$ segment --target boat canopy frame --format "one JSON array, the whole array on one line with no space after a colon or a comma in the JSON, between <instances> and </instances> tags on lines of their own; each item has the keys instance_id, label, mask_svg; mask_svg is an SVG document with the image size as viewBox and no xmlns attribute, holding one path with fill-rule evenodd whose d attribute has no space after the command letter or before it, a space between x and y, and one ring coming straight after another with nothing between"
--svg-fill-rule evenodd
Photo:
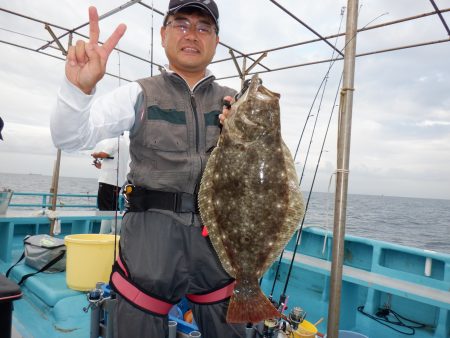
<instances>
[{"instance_id":1,"label":"boat canopy frame","mask_svg":"<svg viewBox=\"0 0 450 338\"><path fill-rule=\"evenodd\" d=\"M268 49L246 53L223 42L218 43L229 50L230 57L212 61L214 64L230 62L236 69L236 74L219 77L218 80L240 77L242 84L245 77L257 73L265 73L344 60L344 79L341 91L341 103L339 121L337 164L334 220L333 259L331 270L330 288L331 292L328 315L328 337L334 338L338 336L343 263L343 247L345 232L347 194L349 173L348 168L350 147L351 121L353 102L355 58L360 57L429 45L450 42L450 30L442 13L450 12L450 8L440 9L434 0L429 0L434 10L405 18L357 29L357 22L358 0L348 0L347 28L346 33L323 36L287 9L274 0L267 0L282 10L285 14L298 22L317 37L313 39L292 44L275 47ZM443 39L426 41L414 44L362 52L356 54L356 35L367 31L379 29L404 22L417 20L433 15L437 16L447 36ZM68 43L70 47L74 35L85 38L89 38L78 31L89 24L89 21L71 29L50 23L0 7L0 11L42 24L52 39L36 49L29 45L16 43L0 40L1 43L32 51L63 60L66 58L46 51L50 49L59 51L63 56L67 53L61 40L68 35ZM268 67L263 61L269 53L282 50L286 50L296 47L323 41L337 52L338 56L330 59L325 59L279 67ZM130 0L122 5L103 14L98 18L101 20L118 13L127 8L134 5L139 5L155 13L164 16L164 12L146 4L141 0ZM163 68L160 64L153 62L153 38L152 41L152 57L150 61L115 47L116 51L150 64L153 73L153 66ZM345 55L327 40L346 35ZM59 174L59 160L57 160L55 166L52 189L52 193L56 196L57 192L57 178ZM132 81L122 77L119 69L119 74L106 73L121 80ZM58 36L54 33L54 28L65 32ZM238 63L238 59L242 59L242 67ZM252 61L251 65L247 67L247 61ZM56 155L60 158L60 149ZM258 65L259 69L253 70Z\"/></svg>"},{"instance_id":2,"label":"boat canopy frame","mask_svg":"<svg viewBox=\"0 0 450 338\"><path fill-rule=\"evenodd\" d=\"M287 9L273 0L267 0L280 8L284 13L315 34L316 38L285 45L278 46L262 50L246 52L238 49L227 42L218 42L221 47L228 49L230 57L212 60L212 64L228 63L231 73L217 78L219 80L237 78L244 80L246 76L250 76L257 73L264 73L273 72L344 60L343 53L330 43L329 40L344 36L346 32L324 36L319 33ZM44 29L48 31L50 39L40 39L45 43L37 48L30 43L17 43L0 39L0 43L42 54L65 61L66 48L64 48L62 39L68 36L67 45L71 44L75 35L80 38L89 39L86 35L79 31L89 25L88 21L75 27L70 28L44 21L41 19L29 16L0 7L0 11L30 21L42 24ZM356 58L377 54L450 42L450 30L443 14L450 12L450 8L439 8L433 0L429 0L434 10L378 24L368 25L357 30L358 34L391 26L411 21L415 22L426 17L435 16L440 19L435 21L437 25L442 25L442 32L448 34L441 39L431 39L413 44L399 45L394 47L363 51L356 54ZM265 57L271 53L284 50L291 50L296 47L308 45L321 42L328 44L333 49L338 50L338 55L334 58L328 58L307 62L287 65L276 67L271 67L262 62ZM99 16L99 21L121 12L131 6L138 5L159 15L164 16L164 12L140 0L131 0ZM117 47L114 50L137 60L162 69L163 65ZM134 81L118 74L107 72L107 75L129 82ZM243 67L236 67L238 60L243 60ZM64 31L58 35L54 34L55 29ZM246 67L247 61L252 62L252 66ZM253 70L257 64L260 69ZM13 32L18 34L25 35L25 33Z\"/></svg>"}]
</instances>

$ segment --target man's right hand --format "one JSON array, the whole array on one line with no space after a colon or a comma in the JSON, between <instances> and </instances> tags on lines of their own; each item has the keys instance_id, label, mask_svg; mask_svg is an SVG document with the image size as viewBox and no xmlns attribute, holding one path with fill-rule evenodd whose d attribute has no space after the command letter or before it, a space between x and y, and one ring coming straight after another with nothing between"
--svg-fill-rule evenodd
<instances>
[{"instance_id":1,"label":"man's right hand","mask_svg":"<svg viewBox=\"0 0 450 338\"><path fill-rule=\"evenodd\" d=\"M88 43L78 40L75 46L70 46L68 52L65 70L66 76L68 80L87 94L91 94L96 85L102 78L106 71L106 64L110 54L126 31L126 24L120 24L102 46L98 42L100 32L99 27L99 20L97 11L95 7L91 6L89 10L90 37Z\"/></svg>"}]
</instances>

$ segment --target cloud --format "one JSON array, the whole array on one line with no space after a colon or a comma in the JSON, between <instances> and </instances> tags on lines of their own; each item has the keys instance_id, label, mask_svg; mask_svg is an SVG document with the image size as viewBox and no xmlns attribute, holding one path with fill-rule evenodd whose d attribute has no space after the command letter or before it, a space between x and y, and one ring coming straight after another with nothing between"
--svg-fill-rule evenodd
<instances>
[{"instance_id":1,"label":"cloud","mask_svg":"<svg viewBox=\"0 0 450 338\"><path fill-rule=\"evenodd\" d=\"M434 121L426 120L417 123L417 126L422 127L426 127L443 126L450 126L450 121Z\"/></svg>"},{"instance_id":2,"label":"cloud","mask_svg":"<svg viewBox=\"0 0 450 338\"><path fill-rule=\"evenodd\" d=\"M56 150L53 145L48 128L46 127L35 126L26 124L10 123L5 119L5 125L2 133L4 141L0 143L0 151L15 153L19 153L24 151L38 155L47 155L54 154Z\"/></svg>"},{"instance_id":3,"label":"cloud","mask_svg":"<svg viewBox=\"0 0 450 338\"><path fill-rule=\"evenodd\" d=\"M450 150L450 95L449 44L445 43L357 58L356 66L350 161L350 192L450 198ZM64 61L0 43L2 62L0 66L0 91L2 95L2 110L0 114L5 121L5 142L0 143L1 170L22 171L24 158L33 160L29 166L50 175L52 167L47 165L55 152L49 133L49 114L54 104L57 90L64 73ZM330 65L326 63L261 74L264 83L269 89L281 93L282 136L293 153L300 143L297 161L305 166L305 187L309 186L320 155L321 161L315 186L320 192L327 189L329 177L335 169L338 111L334 104L343 67L343 61L336 61L330 71L323 97L319 88ZM218 2L221 15L221 41L246 54L314 39L315 35L271 2L227 0ZM154 12L152 28L151 11L137 4L101 21L101 40L105 40L119 23L126 22L128 29L118 47L149 61L153 35L153 55L155 63L166 64L166 57L160 45L159 30L163 17ZM448 37L436 15L417 20L360 33L357 37L357 54ZM87 22L87 7L95 4L101 14L123 5L122 0L38 1L9 2L4 8L72 29ZM280 4L323 36L337 34L341 20L341 9L347 2L343 0L303 1L279 0ZM358 27L362 27L377 18L371 25L433 11L430 2L393 1L381 0L361 4ZM291 49L270 52L254 70L259 71L331 58L332 49L322 41L313 44L301 45ZM0 30L0 39L17 43L29 43L35 49L51 38L42 25L0 12L0 27L35 37L31 38ZM113 51L106 70L132 80L150 75L150 64ZM90 162L87 154L64 154L63 171L72 171L66 176L97 176L85 162ZM234 62L228 61L214 64L210 67L218 78L237 74ZM97 90L99 96L120 84L116 78L105 76ZM143 1L164 12L168 0ZM228 47L218 46L216 60L230 57ZM219 81L224 85L239 88L240 78ZM61 57L60 51L48 48L44 52ZM336 43L342 49L345 40L341 36ZM437 1L438 6L445 8L444 1ZM238 58L238 65L243 67L243 58ZM254 62L247 57L246 67ZM84 27L81 32L88 35L88 28ZM332 113L331 124L327 132L327 125ZM62 38L63 45L67 45L67 38ZM55 29L57 35L63 30Z\"/></svg>"}]
</instances>

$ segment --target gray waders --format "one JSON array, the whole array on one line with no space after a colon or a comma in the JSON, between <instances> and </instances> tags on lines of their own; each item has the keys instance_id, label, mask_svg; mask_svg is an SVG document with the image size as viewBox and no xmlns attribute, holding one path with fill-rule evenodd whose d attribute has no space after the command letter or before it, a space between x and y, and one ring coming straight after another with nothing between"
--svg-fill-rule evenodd
<instances>
[{"instance_id":1,"label":"gray waders","mask_svg":"<svg viewBox=\"0 0 450 338\"><path fill-rule=\"evenodd\" d=\"M222 267L208 238L202 235L202 227L195 225L190 225L189 219L193 214L177 214L167 211L147 211L143 212L129 212L124 216L120 241L120 259L132 286L136 292L143 292L159 301L174 305L187 294L202 295L230 284L232 280ZM168 320L167 315L146 310L131 300L118 295L118 305L116 310L117 338L168 338ZM189 302L195 319L203 338L245 338L245 324L229 324L225 321L229 298L210 304L197 304ZM200 224L197 218L194 224Z\"/></svg>"}]
</instances>

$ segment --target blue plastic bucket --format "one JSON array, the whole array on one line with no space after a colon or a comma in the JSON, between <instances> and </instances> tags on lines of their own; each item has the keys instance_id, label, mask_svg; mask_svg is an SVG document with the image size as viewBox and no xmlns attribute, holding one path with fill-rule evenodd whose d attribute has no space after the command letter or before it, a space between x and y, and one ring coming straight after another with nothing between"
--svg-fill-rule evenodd
<instances>
[{"instance_id":1,"label":"blue plastic bucket","mask_svg":"<svg viewBox=\"0 0 450 338\"><path fill-rule=\"evenodd\" d=\"M359 333L351 331L343 330L339 330L339 338L369 338L369 337ZM326 335L323 337L325 338L328 336Z\"/></svg>"}]
</instances>

